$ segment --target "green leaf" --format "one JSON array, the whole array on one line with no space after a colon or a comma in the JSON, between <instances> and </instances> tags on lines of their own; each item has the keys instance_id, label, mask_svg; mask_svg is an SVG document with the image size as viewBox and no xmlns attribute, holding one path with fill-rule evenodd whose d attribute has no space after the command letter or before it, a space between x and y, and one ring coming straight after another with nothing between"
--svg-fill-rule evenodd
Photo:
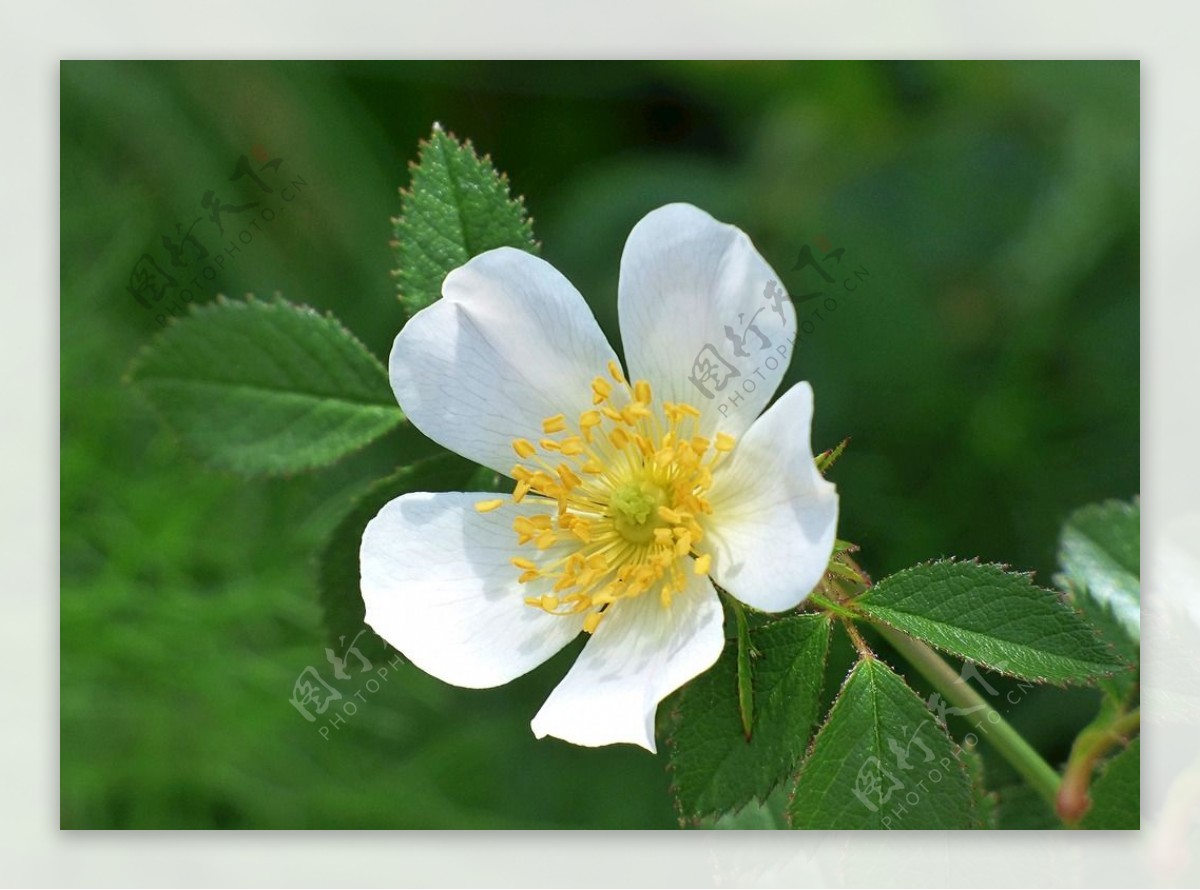
<instances>
[{"instance_id":1,"label":"green leaf","mask_svg":"<svg viewBox=\"0 0 1200 890\"><path fill-rule=\"evenodd\" d=\"M421 143L418 161L412 168L411 188L402 194L402 214L394 221L397 256L396 278L401 301L410 316L440 298L442 283L447 274L474 256L491 249L508 246L536 253L538 248L521 198L511 199L507 178L495 170L489 157L478 158L469 140L462 144L436 124L429 139Z\"/></svg>"},{"instance_id":2,"label":"green leaf","mask_svg":"<svg viewBox=\"0 0 1200 890\"><path fill-rule=\"evenodd\" d=\"M998 830L1054 830L1063 828L1062 822L1040 794L1028 785L1023 783L1002 788L996 792L997 800L996 816Z\"/></svg>"},{"instance_id":3,"label":"green leaf","mask_svg":"<svg viewBox=\"0 0 1200 890\"><path fill-rule=\"evenodd\" d=\"M1035 586L1027 575L1007 572L1000 566L969 562L941 561L908 568L881 581L853 602L855 607L866 615L952 654L1011 675L1040 682L1089 682L1128 668L1081 617L1054 592Z\"/></svg>"},{"instance_id":4,"label":"green leaf","mask_svg":"<svg viewBox=\"0 0 1200 890\"><path fill-rule=\"evenodd\" d=\"M912 689L882 662L866 657L853 668L797 777L787 816L794 829L964 829L977 827L970 780L953 743Z\"/></svg>"},{"instance_id":5,"label":"green leaf","mask_svg":"<svg viewBox=\"0 0 1200 890\"><path fill-rule=\"evenodd\" d=\"M725 813L719 817L709 817L701 821L700 827L718 830L784 830L788 828L785 813L787 802L786 788L779 786L767 796L764 802L752 801L737 811Z\"/></svg>"},{"instance_id":6,"label":"green leaf","mask_svg":"<svg viewBox=\"0 0 1200 890\"><path fill-rule=\"evenodd\" d=\"M1138 830L1140 826L1140 741L1136 738L1128 747L1110 760L1102 774L1095 780L1090 793L1092 804L1081 823L1081 827L1088 829Z\"/></svg>"},{"instance_id":7,"label":"green leaf","mask_svg":"<svg viewBox=\"0 0 1200 890\"><path fill-rule=\"evenodd\" d=\"M987 788L984 761L982 756L975 747L961 746L958 752L967 772L971 785L973 800L973 807L977 815L978 823L976 827L991 830L998 828L998 795Z\"/></svg>"},{"instance_id":8,"label":"green leaf","mask_svg":"<svg viewBox=\"0 0 1200 890\"><path fill-rule=\"evenodd\" d=\"M739 705L737 646L729 644L714 667L690 683L682 694L676 716L676 729L671 741L670 768L674 774L673 789L682 821L694 821L703 816L740 808L753 798L763 801L773 788L795 768L816 720L830 629L826 615L801 615L777 620L750 630L750 643L759 654L753 661L754 726L749 741L745 736Z\"/></svg>"},{"instance_id":9,"label":"green leaf","mask_svg":"<svg viewBox=\"0 0 1200 890\"><path fill-rule=\"evenodd\" d=\"M1140 509L1137 503L1111 501L1082 508L1074 513L1063 527L1060 542L1059 559L1072 588L1083 592L1106 615L1114 619L1131 641L1137 642L1140 637Z\"/></svg>"},{"instance_id":10,"label":"green leaf","mask_svg":"<svg viewBox=\"0 0 1200 890\"><path fill-rule=\"evenodd\" d=\"M248 474L296 472L327 464L380 437L403 419L390 387L387 372L375 357L333 317L277 299L264 303L251 299L244 302L223 300L194 308L190 315L170 325L137 356L127 378L144 394L192 454L214 467Z\"/></svg>"},{"instance_id":11,"label":"green leaf","mask_svg":"<svg viewBox=\"0 0 1200 890\"><path fill-rule=\"evenodd\" d=\"M388 502L405 493L417 491L474 490L470 483L476 471L475 466L455 455L447 454L419 461L375 482L355 500L329 536L318 557L318 589L328 638L333 645L343 638L349 640L365 628L365 606L361 595L359 554L363 532L366 526ZM388 645L367 628L368 632L359 642L359 647L370 660L381 658Z\"/></svg>"}]
</instances>

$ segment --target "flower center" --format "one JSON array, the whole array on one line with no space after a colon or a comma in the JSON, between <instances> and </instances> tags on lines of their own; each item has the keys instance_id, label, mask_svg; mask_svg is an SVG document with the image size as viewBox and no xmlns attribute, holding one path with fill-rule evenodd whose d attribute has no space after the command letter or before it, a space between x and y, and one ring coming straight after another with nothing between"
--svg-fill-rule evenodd
<instances>
[{"instance_id":1,"label":"flower center","mask_svg":"<svg viewBox=\"0 0 1200 890\"><path fill-rule=\"evenodd\" d=\"M712 556L701 549L704 531L701 521L713 511L706 495L712 485L712 471L734 447L734 437L721 432L711 441L698 433L700 410L689 404L666 402L655 405L650 386L645 380L627 384L616 361L609 363L609 379L597 376L592 382L593 409L582 412L573 424L562 414L544 419L541 439L514 439L513 449L521 460L510 473L517 480L512 501L539 504L544 512L520 515L512 522L518 546L530 548L527 555L512 558L520 582L530 587L525 603L555 614L586 614L584 629L593 633L611 604L655 590L664 608L687 586L687 569L701 576L709 572ZM483 513L502 507L504 500L488 500L475 505Z\"/></svg>"},{"instance_id":2,"label":"flower center","mask_svg":"<svg viewBox=\"0 0 1200 890\"><path fill-rule=\"evenodd\" d=\"M645 543L652 539L656 528L666 527L666 523L657 513L658 507L666 505L667 494L650 479L639 481L631 481L614 490L609 501L609 513L616 531L628 541L637 544Z\"/></svg>"}]
</instances>

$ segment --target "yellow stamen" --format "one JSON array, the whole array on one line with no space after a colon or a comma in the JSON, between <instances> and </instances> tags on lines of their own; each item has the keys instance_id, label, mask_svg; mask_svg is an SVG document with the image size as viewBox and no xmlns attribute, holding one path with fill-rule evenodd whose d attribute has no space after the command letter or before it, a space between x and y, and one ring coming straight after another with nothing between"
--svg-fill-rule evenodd
<instances>
[{"instance_id":1,"label":"yellow stamen","mask_svg":"<svg viewBox=\"0 0 1200 890\"><path fill-rule=\"evenodd\" d=\"M573 456L581 454L587 449L582 438L578 437L567 437L561 444L561 453L568 456Z\"/></svg>"},{"instance_id":2,"label":"yellow stamen","mask_svg":"<svg viewBox=\"0 0 1200 890\"><path fill-rule=\"evenodd\" d=\"M501 507L504 502L502 499L493 499L484 501L476 502L475 509L480 513L487 513L495 510Z\"/></svg>"},{"instance_id":3,"label":"yellow stamen","mask_svg":"<svg viewBox=\"0 0 1200 890\"><path fill-rule=\"evenodd\" d=\"M557 615L580 615L589 634L595 631L610 608L621 608L621 601L649 594L666 607L687 591L688 570L703 576L711 569L712 555L694 553L714 508L708 498L713 482L713 470L736 443L730 434L718 433L712 441L699 434L701 411L695 406L677 402L656 402L648 381L627 382L618 363L609 362L607 376L597 376L590 383L593 407L579 412L573 426L563 413L544 418L538 439L513 439L513 449L524 464L515 465L510 475L517 481L511 498L518 503L537 504L542 513L513 518L517 544L532 547L511 560L520 583L530 585L527 603ZM500 507L501 501L477 504L480 511Z\"/></svg>"}]
</instances>

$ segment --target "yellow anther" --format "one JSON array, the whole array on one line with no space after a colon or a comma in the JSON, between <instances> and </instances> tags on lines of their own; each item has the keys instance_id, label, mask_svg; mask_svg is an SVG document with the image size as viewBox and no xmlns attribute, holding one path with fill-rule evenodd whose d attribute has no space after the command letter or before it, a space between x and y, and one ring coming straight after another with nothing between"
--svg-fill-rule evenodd
<instances>
[{"instance_id":1,"label":"yellow anther","mask_svg":"<svg viewBox=\"0 0 1200 890\"><path fill-rule=\"evenodd\" d=\"M677 512L665 506L660 506L657 511L658 515L664 520L673 524L677 524L683 522L683 517Z\"/></svg>"},{"instance_id":2,"label":"yellow anther","mask_svg":"<svg viewBox=\"0 0 1200 890\"><path fill-rule=\"evenodd\" d=\"M639 418L650 416L650 412L645 403L639 401L631 402L631 403L621 410L621 415L624 422L630 426L635 426Z\"/></svg>"},{"instance_id":3,"label":"yellow anther","mask_svg":"<svg viewBox=\"0 0 1200 890\"><path fill-rule=\"evenodd\" d=\"M526 601L556 615L579 615L588 632L595 632L610 604L648 594L667 606L687 588L688 569L702 576L710 571L713 556L706 554L691 558L704 533L696 518L714 512L706 497L712 486L712 472L725 452L733 450L735 439L726 433L711 439L698 435L700 410L680 402L654 402L651 384L646 380L627 381L618 362L608 363L608 374L592 379L593 406L575 415L555 415L542 420L543 439L513 439L513 448L523 462L512 469L514 502L541 501L545 513L513 519L518 544L533 544L540 552L555 547L555 556L545 561L516 556L511 560L523 583L540 578L550 592ZM495 508L485 501L479 509ZM615 387L625 390L618 399Z\"/></svg>"},{"instance_id":4,"label":"yellow anther","mask_svg":"<svg viewBox=\"0 0 1200 890\"><path fill-rule=\"evenodd\" d=\"M575 436L564 439L561 445L561 453L568 456L573 456L581 454L587 449L582 438Z\"/></svg>"},{"instance_id":5,"label":"yellow anther","mask_svg":"<svg viewBox=\"0 0 1200 890\"><path fill-rule=\"evenodd\" d=\"M560 464L557 469L559 477L568 493L573 489L581 485L582 483L579 477L565 464Z\"/></svg>"},{"instance_id":6,"label":"yellow anther","mask_svg":"<svg viewBox=\"0 0 1200 890\"><path fill-rule=\"evenodd\" d=\"M504 502L502 499L493 499L484 501L476 502L475 509L480 513L487 513L495 510L502 506Z\"/></svg>"},{"instance_id":7,"label":"yellow anther","mask_svg":"<svg viewBox=\"0 0 1200 890\"><path fill-rule=\"evenodd\" d=\"M606 401L610 396L612 389L611 384L602 377L597 377L592 381L593 399L593 404L600 404Z\"/></svg>"}]
</instances>

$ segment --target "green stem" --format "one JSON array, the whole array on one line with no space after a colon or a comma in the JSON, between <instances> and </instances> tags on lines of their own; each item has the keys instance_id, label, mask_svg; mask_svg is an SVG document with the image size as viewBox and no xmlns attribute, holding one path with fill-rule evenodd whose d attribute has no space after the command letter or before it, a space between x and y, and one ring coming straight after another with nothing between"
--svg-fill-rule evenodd
<instances>
[{"instance_id":1,"label":"green stem","mask_svg":"<svg viewBox=\"0 0 1200 890\"><path fill-rule=\"evenodd\" d=\"M1077 824L1091 806L1089 788L1096 765L1115 746L1128 744L1130 739L1140 728L1140 708L1128 713L1120 711L1115 714L1103 715L1082 731L1075 741L1065 769L1056 804L1057 814L1070 826Z\"/></svg>"},{"instance_id":2,"label":"green stem","mask_svg":"<svg viewBox=\"0 0 1200 890\"><path fill-rule=\"evenodd\" d=\"M1046 801L1054 809L1060 783L1059 775L1020 734L1016 732L986 700L968 684L962 680L959 674L929 646L887 626L878 623L874 625L890 644L899 652L952 704L969 712L964 716Z\"/></svg>"},{"instance_id":3,"label":"green stem","mask_svg":"<svg viewBox=\"0 0 1200 890\"><path fill-rule=\"evenodd\" d=\"M828 611L838 616L852 621L857 620L861 617L859 613L838 604L814 592L809 595L808 600Z\"/></svg>"}]
</instances>

